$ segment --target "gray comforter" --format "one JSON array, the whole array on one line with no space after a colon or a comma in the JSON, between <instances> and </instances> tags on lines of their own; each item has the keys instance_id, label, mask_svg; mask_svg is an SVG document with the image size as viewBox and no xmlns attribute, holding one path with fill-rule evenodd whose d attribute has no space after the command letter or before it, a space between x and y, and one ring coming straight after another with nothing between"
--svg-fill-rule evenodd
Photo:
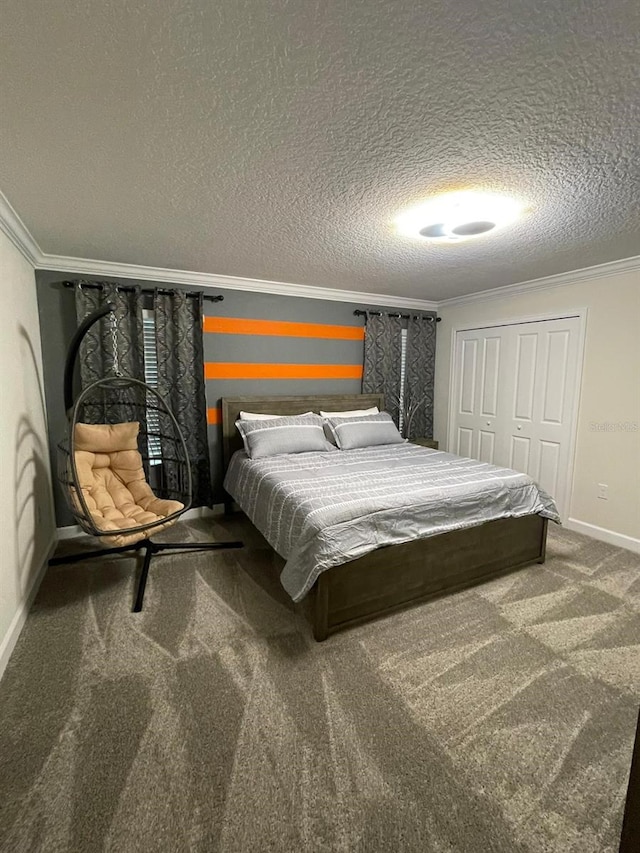
<instances>
[{"instance_id":1,"label":"gray comforter","mask_svg":"<svg viewBox=\"0 0 640 853\"><path fill-rule=\"evenodd\" d=\"M346 451L299 453L252 460L242 450L233 455L223 486L286 562L280 582L295 602L303 598L323 570L359 557L382 546L402 543L497 519L537 513L554 521L560 521L554 501L527 476L507 469L410 444L402 444Z\"/></svg>"}]
</instances>

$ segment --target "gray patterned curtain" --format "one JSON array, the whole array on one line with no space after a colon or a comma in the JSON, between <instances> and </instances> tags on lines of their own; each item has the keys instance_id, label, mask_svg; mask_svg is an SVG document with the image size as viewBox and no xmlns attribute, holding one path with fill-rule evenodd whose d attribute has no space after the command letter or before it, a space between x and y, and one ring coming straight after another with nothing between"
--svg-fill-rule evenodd
<instances>
[{"instance_id":1,"label":"gray patterned curtain","mask_svg":"<svg viewBox=\"0 0 640 853\"><path fill-rule=\"evenodd\" d=\"M366 319L364 358L364 369L362 387L363 393L384 393L386 410L392 415L394 422L398 424L400 392L400 382L402 343L402 322L401 317L367 312Z\"/></svg>"},{"instance_id":2,"label":"gray patterned curtain","mask_svg":"<svg viewBox=\"0 0 640 853\"><path fill-rule=\"evenodd\" d=\"M202 295L188 297L183 291L170 292L156 290L154 296L158 378L158 391L165 398L175 417L186 440L193 480L193 497L192 506L211 506L213 502L210 461L207 428L203 354L202 321Z\"/></svg>"},{"instance_id":3,"label":"gray patterned curtain","mask_svg":"<svg viewBox=\"0 0 640 853\"><path fill-rule=\"evenodd\" d=\"M405 411L410 413L405 424L407 438L423 437L430 439L433 435L434 378L435 368L436 319L426 316L418 317L410 316L407 323Z\"/></svg>"},{"instance_id":4,"label":"gray patterned curtain","mask_svg":"<svg viewBox=\"0 0 640 853\"><path fill-rule=\"evenodd\" d=\"M78 324L91 313L109 301L116 305L116 333L119 367L122 374L144 381L143 298L139 288L120 289L115 282L91 282L101 287L86 287L90 282L79 280L74 282L76 313ZM114 363L114 351L111 319L107 316L90 329L83 341L79 355L81 383L83 389L99 379L112 375ZM139 419L139 413L128 412L126 402L120 406L111 402L107 408L96 397L90 407L84 408L83 418L92 423L116 423Z\"/></svg>"}]
</instances>

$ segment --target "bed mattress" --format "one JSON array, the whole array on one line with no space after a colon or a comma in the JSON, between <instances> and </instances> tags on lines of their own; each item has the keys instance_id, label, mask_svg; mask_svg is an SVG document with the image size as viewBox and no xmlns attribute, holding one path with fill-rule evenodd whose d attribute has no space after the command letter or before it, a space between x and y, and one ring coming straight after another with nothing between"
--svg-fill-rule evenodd
<instances>
[{"instance_id":1,"label":"bed mattress","mask_svg":"<svg viewBox=\"0 0 640 853\"><path fill-rule=\"evenodd\" d=\"M502 518L537 514L559 523L560 519L553 499L524 474L471 459L406 443L347 451L298 453L251 460L243 450L233 454L223 487L286 562L280 582L294 601L304 598L322 571L355 559L381 547L424 538Z\"/></svg>"}]
</instances>

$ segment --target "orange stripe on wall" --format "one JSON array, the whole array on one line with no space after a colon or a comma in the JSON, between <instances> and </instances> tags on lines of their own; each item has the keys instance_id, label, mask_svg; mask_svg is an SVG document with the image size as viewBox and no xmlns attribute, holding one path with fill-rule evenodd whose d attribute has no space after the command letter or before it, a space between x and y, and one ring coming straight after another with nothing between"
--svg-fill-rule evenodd
<instances>
[{"instance_id":1,"label":"orange stripe on wall","mask_svg":"<svg viewBox=\"0 0 640 853\"><path fill-rule=\"evenodd\" d=\"M363 365L302 364L244 363L205 362L205 379L357 379L362 379Z\"/></svg>"},{"instance_id":2,"label":"orange stripe on wall","mask_svg":"<svg viewBox=\"0 0 640 853\"><path fill-rule=\"evenodd\" d=\"M215 425L221 423L221 409L218 407L214 408L207 408L207 423L210 425Z\"/></svg>"},{"instance_id":3,"label":"orange stripe on wall","mask_svg":"<svg viewBox=\"0 0 640 853\"><path fill-rule=\"evenodd\" d=\"M357 340L364 340L364 328L353 326L261 320L255 319L232 318L204 316L204 332L227 334L275 336L283 336L334 339Z\"/></svg>"}]
</instances>

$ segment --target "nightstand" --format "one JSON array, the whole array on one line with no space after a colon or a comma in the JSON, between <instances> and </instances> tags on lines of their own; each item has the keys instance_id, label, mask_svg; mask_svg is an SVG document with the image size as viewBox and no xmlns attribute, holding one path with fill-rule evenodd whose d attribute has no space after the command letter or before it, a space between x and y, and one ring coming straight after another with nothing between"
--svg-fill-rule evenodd
<instances>
[{"instance_id":1,"label":"nightstand","mask_svg":"<svg viewBox=\"0 0 640 853\"><path fill-rule=\"evenodd\" d=\"M415 438L410 440L409 442L417 445L434 449L438 450L438 443L436 440L428 438Z\"/></svg>"}]
</instances>

